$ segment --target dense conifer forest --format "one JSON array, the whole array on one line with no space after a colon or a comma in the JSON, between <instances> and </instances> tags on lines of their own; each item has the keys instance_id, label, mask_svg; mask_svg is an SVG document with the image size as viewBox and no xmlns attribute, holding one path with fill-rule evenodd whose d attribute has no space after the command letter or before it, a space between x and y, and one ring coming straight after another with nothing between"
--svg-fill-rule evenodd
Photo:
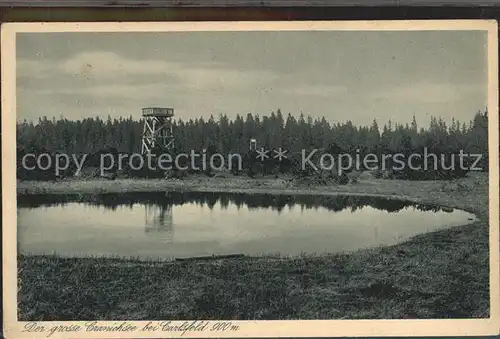
<instances>
[{"instance_id":1,"label":"dense conifer forest","mask_svg":"<svg viewBox=\"0 0 500 339\"><path fill-rule=\"evenodd\" d=\"M223 154L233 153L248 154L250 138L257 139L257 148L274 149L282 148L288 151L289 156L287 165L270 163L263 172L267 173L294 171L293 161L302 150L322 149L337 154L343 153L354 154L421 153L424 149L437 154L458 154L460 150L467 154L482 154L481 167L487 170L488 141L488 113L479 111L471 121L461 122L454 120L448 125L440 118L432 117L429 126L418 126L415 117L407 124L399 124L388 121L381 126L375 119L370 126L355 126L351 121L343 122L332 122L322 118L313 118L302 114L297 118L290 114L285 116L278 110L265 117L248 113L246 117L239 115L233 120L224 115L216 117L190 119L185 121L181 118L175 119L173 128L175 137L175 152L201 151L205 149ZM23 121L17 123L17 138L18 160L23 154L41 152L75 154L94 154L111 150L117 153L140 153L143 120L135 120L131 117L114 119L86 118L82 120L52 119L42 117L37 121ZM451 177L464 175L463 171L452 170L445 175L441 173L425 174L416 174L403 173L399 177L411 179L434 179L441 176Z\"/></svg>"}]
</instances>

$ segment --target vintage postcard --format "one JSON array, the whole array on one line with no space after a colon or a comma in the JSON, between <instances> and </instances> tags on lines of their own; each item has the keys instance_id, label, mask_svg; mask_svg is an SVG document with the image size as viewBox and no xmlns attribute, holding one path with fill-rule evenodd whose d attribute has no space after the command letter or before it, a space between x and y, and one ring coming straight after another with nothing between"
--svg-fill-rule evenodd
<instances>
[{"instance_id":1,"label":"vintage postcard","mask_svg":"<svg viewBox=\"0 0 500 339\"><path fill-rule=\"evenodd\" d=\"M499 206L498 27L495 21L462 20L454 21L76 23L14 23L1 26L2 105L3 295L6 338L286 337L491 335L499 333Z\"/></svg>"}]
</instances>

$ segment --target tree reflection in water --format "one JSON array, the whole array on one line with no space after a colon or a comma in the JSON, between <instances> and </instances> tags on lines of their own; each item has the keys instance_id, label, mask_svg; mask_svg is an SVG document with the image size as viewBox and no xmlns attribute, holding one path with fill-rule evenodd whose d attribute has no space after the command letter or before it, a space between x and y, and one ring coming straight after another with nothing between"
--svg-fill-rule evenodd
<instances>
[{"instance_id":1,"label":"tree reflection in water","mask_svg":"<svg viewBox=\"0 0 500 339\"><path fill-rule=\"evenodd\" d=\"M227 209L230 204L234 204L239 208L245 206L249 209L272 209L279 213L287 207L298 206L302 209L316 209L322 207L334 212L338 212L348 209L352 212L364 207L369 207L388 212L397 212L405 208L412 207L420 211L446 212L451 213L454 209L437 205L419 204L401 200L377 197L346 195L331 196L319 195L280 195L210 192L143 192L139 193L106 194L96 195L77 194L71 195L31 195L18 197L18 207L24 207L33 208L42 206L63 205L70 202L78 202L105 207L114 210L118 207L131 206L135 204L140 204L157 207L150 207L146 209L146 214L155 224L162 225L160 229L168 228L172 219L172 206L192 203L213 209L218 203L221 209Z\"/></svg>"},{"instance_id":2,"label":"tree reflection in water","mask_svg":"<svg viewBox=\"0 0 500 339\"><path fill-rule=\"evenodd\" d=\"M160 238L166 242L173 242L174 238L173 229L173 219L172 206L159 205L155 204L144 204L145 210L145 234Z\"/></svg>"}]
</instances>

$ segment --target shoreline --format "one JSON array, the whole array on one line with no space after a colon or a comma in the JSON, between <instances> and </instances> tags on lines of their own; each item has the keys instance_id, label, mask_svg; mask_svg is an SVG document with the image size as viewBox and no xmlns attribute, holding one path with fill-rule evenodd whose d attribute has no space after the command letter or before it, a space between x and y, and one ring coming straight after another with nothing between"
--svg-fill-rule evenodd
<instances>
[{"instance_id":1,"label":"shoreline","mask_svg":"<svg viewBox=\"0 0 500 339\"><path fill-rule=\"evenodd\" d=\"M334 184L306 186L298 185L282 179L277 179L215 178L192 177L184 180L144 179L119 179L112 181L99 179L93 180L69 180L52 182L36 181L21 181L17 183L17 196L48 195L92 195L130 193L165 192L169 191L178 192L188 191L202 192L257 194L339 196L343 195L373 197L400 200L424 204L436 204L440 206L460 209L475 214L480 218L488 217L488 206L469 199L462 194L457 196L457 187L460 192L460 183L467 183L466 189L462 192L478 197L486 195L486 204L488 200L488 186L477 189L478 178L466 178L449 181L415 181L378 179L360 180L357 184L338 185ZM488 181L487 173L479 176L480 185L484 187L484 180Z\"/></svg>"}]
</instances>

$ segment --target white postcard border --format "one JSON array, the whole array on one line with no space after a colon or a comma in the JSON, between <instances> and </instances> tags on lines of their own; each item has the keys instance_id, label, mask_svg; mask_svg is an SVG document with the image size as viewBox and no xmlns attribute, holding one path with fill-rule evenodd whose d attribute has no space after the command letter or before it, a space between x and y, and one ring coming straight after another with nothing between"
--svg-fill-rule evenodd
<instances>
[{"instance_id":1,"label":"white postcard border","mask_svg":"<svg viewBox=\"0 0 500 339\"><path fill-rule=\"evenodd\" d=\"M488 88L490 184L490 319L390 320L314 320L280 321L231 321L241 329L236 332L206 331L202 332L186 332L183 337L320 337L347 336L445 336L482 335L498 334L500 328L499 281L499 172L498 61L498 33L497 22L492 20L415 20L411 21L301 21L279 22L120 22L93 23L82 22L66 23L3 23L1 32L2 108L2 155L3 281L4 333L7 338L46 338L48 333L27 333L22 331L27 322L17 322L17 275L16 184L15 150L16 140L16 55L15 34L21 32L106 32L231 31L263 31L284 30L289 31L322 30L368 31L419 30L483 30L488 32ZM180 337L180 332L108 332L102 333L90 332L54 333L50 338L118 338ZM39 324L49 326L81 324L86 322L61 321L55 322L39 322ZM149 321L126 321L141 328ZM100 321L101 325L121 324L121 321ZM178 325L183 321L175 321Z\"/></svg>"}]
</instances>

